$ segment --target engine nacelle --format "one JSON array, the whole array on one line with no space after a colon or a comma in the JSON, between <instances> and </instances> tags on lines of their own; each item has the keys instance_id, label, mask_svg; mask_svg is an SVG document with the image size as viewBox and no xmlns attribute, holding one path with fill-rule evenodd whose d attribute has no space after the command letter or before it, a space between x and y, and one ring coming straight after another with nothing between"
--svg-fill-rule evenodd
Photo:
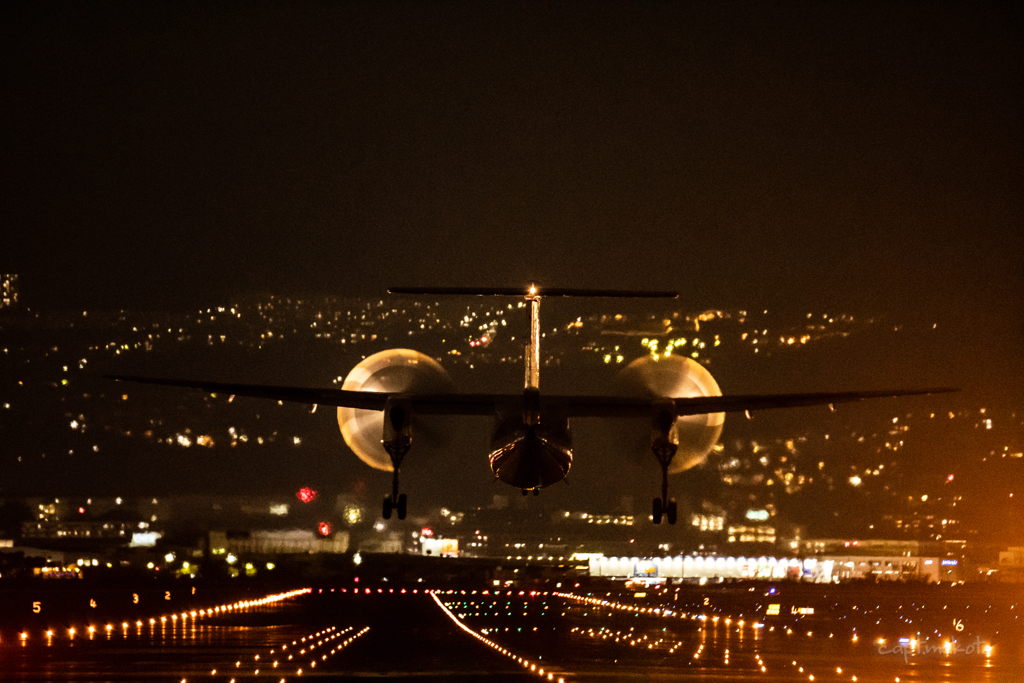
<instances>
[{"instance_id":1,"label":"engine nacelle","mask_svg":"<svg viewBox=\"0 0 1024 683\"><path fill-rule=\"evenodd\" d=\"M721 392L712 375L702 366L692 359L680 356L646 357L635 360L620 373L618 380L620 390L629 395L655 399L721 396ZM660 425L656 415L651 430L657 432L667 426L668 440L679 446L669 469L669 473L678 473L703 463L708 454L717 443L724 424L724 413L714 413L679 417L670 425Z\"/></svg>"},{"instance_id":2,"label":"engine nacelle","mask_svg":"<svg viewBox=\"0 0 1024 683\"><path fill-rule=\"evenodd\" d=\"M451 381L439 363L424 354L408 349L391 349L371 355L355 366L347 376L342 386L343 390L401 393L445 393L451 391ZM383 439L410 438L413 431L426 437L429 445L431 431L424 429L413 429L416 419L404 402L393 402L385 412L339 407L337 411L339 427L346 443L361 460L378 470L393 471L391 459L381 443Z\"/></svg>"}]
</instances>

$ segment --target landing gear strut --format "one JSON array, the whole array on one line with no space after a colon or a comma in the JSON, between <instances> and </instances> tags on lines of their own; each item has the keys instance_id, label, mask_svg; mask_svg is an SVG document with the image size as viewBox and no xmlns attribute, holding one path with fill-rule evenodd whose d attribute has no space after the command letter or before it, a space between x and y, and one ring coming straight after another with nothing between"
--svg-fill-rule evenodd
<instances>
[{"instance_id":1,"label":"landing gear strut","mask_svg":"<svg viewBox=\"0 0 1024 683\"><path fill-rule=\"evenodd\" d=\"M678 444L674 443L669 437L670 432L674 425L675 417L670 410L661 410L655 415L651 446L651 450L660 464L662 476L662 494L660 498L654 498L652 505L652 515L654 524L660 524L663 516L666 516L669 524L675 524L677 519L677 507L676 500L668 498L668 469L678 449Z\"/></svg>"},{"instance_id":2,"label":"landing gear strut","mask_svg":"<svg viewBox=\"0 0 1024 683\"><path fill-rule=\"evenodd\" d=\"M410 443L394 443L384 442L383 446L391 459L393 468L392 495L384 497L382 513L384 519L390 519L393 511L397 510L398 520L405 520L407 510L407 494L399 494L399 475L400 465L410 446Z\"/></svg>"},{"instance_id":3,"label":"landing gear strut","mask_svg":"<svg viewBox=\"0 0 1024 683\"><path fill-rule=\"evenodd\" d=\"M404 520L407 512L407 498L405 494L399 494L399 475L401 463L411 447L411 416L407 405L397 402L389 402L385 409L383 436L381 443L391 460L393 472L392 495L384 497L382 512L384 519L390 519L393 511L397 510L399 520Z\"/></svg>"}]
</instances>

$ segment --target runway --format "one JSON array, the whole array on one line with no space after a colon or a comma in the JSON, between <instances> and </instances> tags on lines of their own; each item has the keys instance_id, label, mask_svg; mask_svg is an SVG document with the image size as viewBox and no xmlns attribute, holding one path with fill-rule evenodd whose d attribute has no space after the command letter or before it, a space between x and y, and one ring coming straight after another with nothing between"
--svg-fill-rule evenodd
<instances>
[{"instance_id":1,"label":"runway","mask_svg":"<svg viewBox=\"0 0 1024 683\"><path fill-rule=\"evenodd\" d=\"M919 681L1004 682L1020 681L1020 640L992 640L970 631L943 650L944 639L922 637L912 644L869 635L862 623L833 617L814 619L791 613L775 619L751 612L761 594L751 591L748 602L705 590L705 599L669 590L639 599L632 593L609 594L574 590L495 590L348 585L309 588L179 612L156 613L133 622L78 624L38 632L0 630L0 678L21 681L295 681L312 677L326 681L434 681L486 679L490 681L842 681L868 683Z\"/></svg>"}]
</instances>

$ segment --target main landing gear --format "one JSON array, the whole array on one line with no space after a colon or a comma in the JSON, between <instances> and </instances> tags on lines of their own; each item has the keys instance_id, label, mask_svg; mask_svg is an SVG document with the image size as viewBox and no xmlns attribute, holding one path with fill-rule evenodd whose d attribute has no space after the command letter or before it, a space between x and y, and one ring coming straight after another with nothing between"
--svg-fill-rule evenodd
<instances>
[{"instance_id":1,"label":"main landing gear","mask_svg":"<svg viewBox=\"0 0 1024 683\"><path fill-rule=\"evenodd\" d=\"M526 497L531 490L534 496L538 496L540 492L539 486L531 489L521 489L522 495Z\"/></svg>"},{"instance_id":2,"label":"main landing gear","mask_svg":"<svg viewBox=\"0 0 1024 683\"><path fill-rule=\"evenodd\" d=\"M383 502L382 514L384 519L391 519L393 511L397 511L398 520L406 519L407 505L407 494L399 494L399 469L402 460L409 449L409 443L393 443L385 442L383 446L390 457L393 465L392 495L384 497Z\"/></svg>"},{"instance_id":3,"label":"main landing gear","mask_svg":"<svg viewBox=\"0 0 1024 683\"><path fill-rule=\"evenodd\" d=\"M673 413L667 410L661 410L655 415L651 446L652 452L660 464L662 475L662 497L653 499L652 508L652 515L654 524L660 524L664 515L669 523L674 525L677 520L677 504L675 499L668 498L668 469L679 446L668 437L674 425L675 417Z\"/></svg>"},{"instance_id":4,"label":"main landing gear","mask_svg":"<svg viewBox=\"0 0 1024 683\"><path fill-rule=\"evenodd\" d=\"M406 519L407 505L407 498L405 494L399 494L399 475L401 463L411 447L411 415L408 405L401 402L393 402L389 401L385 409L383 436L381 444L391 460L393 473L392 494L383 499L382 515L384 519L390 519L393 512L397 511L398 519L402 520Z\"/></svg>"}]
</instances>

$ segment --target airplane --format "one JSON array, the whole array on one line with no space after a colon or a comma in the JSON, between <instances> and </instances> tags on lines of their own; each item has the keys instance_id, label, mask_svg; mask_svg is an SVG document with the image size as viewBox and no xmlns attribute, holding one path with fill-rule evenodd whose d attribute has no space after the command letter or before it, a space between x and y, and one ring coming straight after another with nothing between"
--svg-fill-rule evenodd
<instances>
[{"instance_id":1,"label":"airplane","mask_svg":"<svg viewBox=\"0 0 1024 683\"><path fill-rule=\"evenodd\" d=\"M630 396L543 395L539 384L541 360L539 310L542 297L678 298L676 292L539 288L532 284L528 289L396 287L388 290L391 295L418 295L523 297L530 307L530 336L525 348L525 383L521 394L452 394L445 371L430 356L408 349L392 349L369 356L354 367L339 390L107 375L107 379L191 388L207 392L336 407L340 431L349 447L369 466L392 473L392 493L383 499L382 517L406 519L407 496L399 491L399 470L412 445L414 417L446 415L491 416L494 420L488 458L495 477L528 495L565 480L574 459L570 423L573 418L595 417L606 418L637 417L650 419L650 449L662 470L661 495L651 502L654 524L677 522L677 503L668 494L668 476L702 463L720 438L726 412L746 412L774 408L828 405L878 398L944 393L958 390L949 388L907 389L821 393L723 396L711 374L695 360L679 356L637 359L623 373L633 390Z\"/></svg>"}]
</instances>

